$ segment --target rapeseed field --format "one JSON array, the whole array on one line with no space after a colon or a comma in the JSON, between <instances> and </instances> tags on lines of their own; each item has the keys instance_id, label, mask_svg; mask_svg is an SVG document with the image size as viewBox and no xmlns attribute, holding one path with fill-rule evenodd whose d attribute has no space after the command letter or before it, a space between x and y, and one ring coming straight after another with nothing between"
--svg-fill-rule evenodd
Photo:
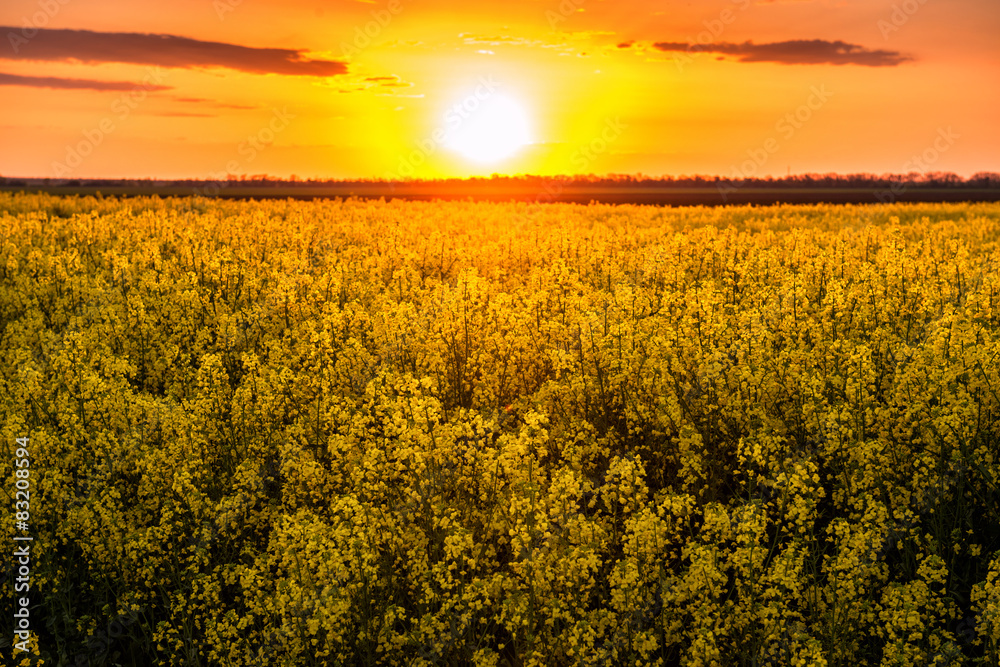
<instances>
[{"instance_id":1,"label":"rapeseed field","mask_svg":"<svg viewBox=\"0 0 1000 667\"><path fill-rule=\"evenodd\" d=\"M17 535L31 535L30 651L15 654L18 665L996 665L1000 649L1000 206L994 204L684 208L516 203L72 198L0 193L0 474L10 510L2 533L10 554ZM17 439L29 443L31 495L27 533L14 524ZM16 562L4 558L3 609L14 608Z\"/></svg>"}]
</instances>

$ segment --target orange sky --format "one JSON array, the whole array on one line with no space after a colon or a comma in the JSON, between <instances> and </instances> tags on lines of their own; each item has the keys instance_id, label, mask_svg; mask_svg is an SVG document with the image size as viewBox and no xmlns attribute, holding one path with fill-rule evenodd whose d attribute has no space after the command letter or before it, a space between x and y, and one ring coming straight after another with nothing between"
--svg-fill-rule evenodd
<instances>
[{"instance_id":1,"label":"orange sky","mask_svg":"<svg viewBox=\"0 0 1000 667\"><path fill-rule=\"evenodd\" d=\"M726 0L707 2L580 0L518 0L474 4L463 0L277 1L267 0L4 0L0 10L0 174L5 176L219 178L227 173L309 177L467 176L495 173L571 174L576 173L717 174L729 177L815 172L868 172L951 171L964 175L1000 168L1000 2L993 0Z\"/></svg>"}]
</instances>

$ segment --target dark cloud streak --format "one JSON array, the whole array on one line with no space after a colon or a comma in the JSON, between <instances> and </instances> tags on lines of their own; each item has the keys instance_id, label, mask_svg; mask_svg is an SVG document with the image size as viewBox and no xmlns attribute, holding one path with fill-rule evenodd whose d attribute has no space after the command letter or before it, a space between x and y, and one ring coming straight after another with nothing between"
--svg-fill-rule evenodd
<instances>
[{"instance_id":1,"label":"dark cloud streak","mask_svg":"<svg viewBox=\"0 0 1000 667\"><path fill-rule=\"evenodd\" d=\"M724 42L703 44L689 44L681 42L656 42L653 47L663 52L714 53L737 57L738 62L770 62L784 64L809 64L856 65L874 67L893 67L913 59L897 51L878 49L874 50L842 41L812 40L790 40L781 42L755 44L750 41L739 43Z\"/></svg>"},{"instance_id":2,"label":"dark cloud streak","mask_svg":"<svg viewBox=\"0 0 1000 667\"><path fill-rule=\"evenodd\" d=\"M204 41L169 34L117 33L62 29L38 29L37 34L15 51L0 48L0 58L34 61L49 61L93 63L120 63L150 65L175 68L220 67L251 73L305 76L332 76L347 73L347 65L340 61L308 58L302 50L251 47L225 43ZM0 34L19 31L18 27L0 27Z\"/></svg>"},{"instance_id":3,"label":"dark cloud streak","mask_svg":"<svg viewBox=\"0 0 1000 667\"><path fill-rule=\"evenodd\" d=\"M239 104L227 103L220 103L207 98L193 97L180 97L176 96L172 98L177 102L203 104L208 105L214 108L222 108L244 110L255 109L260 107L257 105Z\"/></svg>"},{"instance_id":4,"label":"dark cloud streak","mask_svg":"<svg viewBox=\"0 0 1000 667\"><path fill-rule=\"evenodd\" d=\"M103 91L129 91L134 90L157 91L170 90L171 86L157 85L137 84L129 82L113 81L102 81L85 79L50 77L25 76L6 73L0 73L0 86L22 86L55 89L81 89Z\"/></svg>"}]
</instances>

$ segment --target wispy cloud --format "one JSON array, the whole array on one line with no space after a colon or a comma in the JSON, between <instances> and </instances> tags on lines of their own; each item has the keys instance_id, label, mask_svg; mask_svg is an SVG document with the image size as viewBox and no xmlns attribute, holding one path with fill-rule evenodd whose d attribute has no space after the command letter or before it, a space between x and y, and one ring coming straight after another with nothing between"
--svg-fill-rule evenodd
<instances>
[{"instance_id":1,"label":"wispy cloud","mask_svg":"<svg viewBox=\"0 0 1000 667\"><path fill-rule=\"evenodd\" d=\"M193 103L210 106L214 108L221 108L243 110L258 109L259 105L238 104L228 103L221 103L207 98L175 96L173 99L178 102Z\"/></svg>"},{"instance_id":2,"label":"wispy cloud","mask_svg":"<svg viewBox=\"0 0 1000 667\"><path fill-rule=\"evenodd\" d=\"M187 112L179 112L165 111L163 112L156 112L152 114L156 116L173 117L217 117L215 114Z\"/></svg>"},{"instance_id":3,"label":"wispy cloud","mask_svg":"<svg viewBox=\"0 0 1000 667\"><path fill-rule=\"evenodd\" d=\"M465 45L478 45L498 47L504 46L513 47L548 48L567 48L571 45L566 40L541 40L515 36L501 35L486 35L467 33L457 35ZM593 34L614 34L610 33L596 32ZM560 36L571 37L568 34Z\"/></svg>"},{"instance_id":4,"label":"wispy cloud","mask_svg":"<svg viewBox=\"0 0 1000 667\"><path fill-rule=\"evenodd\" d=\"M347 64L341 61L310 58L304 50L250 47L234 44L205 41L169 34L119 33L61 29L38 29L37 34L17 51L0 49L0 58L34 61L51 61L93 63L120 63L153 65L176 68L221 67L250 73L304 76L332 76L347 73ZM0 26L0 35L19 29Z\"/></svg>"},{"instance_id":5,"label":"wispy cloud","mask_svg":"<svg viewBox=\"0 0 1000 667\"><path fill-rule=\"evenodd\" d=\"M522 37L518 37L505 35L488 35L469 33L461 33L457 36L466 44L480 44L497 46L506 45L524 46L541 45L543 42Z\"/></svg>"},{"instance_id":6,"label":"wispy cloud","mask_svg":"<svg viewBox=\"0 0 1000 667\"><path fill-rule=\"evenodd\" d=\"M398 87L412 87L414 83L404 81L394 74L389 76L373 76L364 78L363 81L372 84L384 87L389 87L393 88Z\"/></svg>"},{"instance_id":7,"label":"wispy cloud","mask_svg":"<svg viewBox=\"0 0 1000 667\"><path fill-rule=\"evenodd\" d=\"M734 56L740 62L770 62L784 64L808 64L855 65L875 67L887 67L896 66L914 59L897 51L878 49L871 49L842 41L812 40L790 40L779 42L756 44L751 41L740 43L723 42L692 45L684 42L657 42L652 45L655 49L665 52L694 52L715 53L727 56Z\"/></svg>"},{"instance_id":8,"label":"wispy cloud","mask_svg":"<svg viewBox=\"0 0 1000 667\"><path fill-rule=\"evenodd\" d=\"M81 89L103 91L128 91L140 88L147 91L157 91L170 90L172 86L137 84L131 82L115 81L105 81L85 79L53 77L24 76L6 73L0 73L0 86L19 86L56 89Z\"/></svg>"}]
</instances>

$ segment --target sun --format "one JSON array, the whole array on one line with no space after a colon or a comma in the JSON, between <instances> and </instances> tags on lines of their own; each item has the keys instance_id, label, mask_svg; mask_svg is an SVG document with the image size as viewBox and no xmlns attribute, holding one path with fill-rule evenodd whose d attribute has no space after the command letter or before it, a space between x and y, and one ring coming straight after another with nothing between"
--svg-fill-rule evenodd
<instances>
[{"instance_id":1,"label":"sun","mask_svg":"<svg viewBox=\"0 0 1000 667\"><path fill-rule=\"evenodd\" d=\"M451 107L445 115L448 129L444 145L471 161L479 163L494 163L511 156L532 141L527 113L523 105L511 97L489 91L481 86L473 93Z\"/></svg>"}]
</instances>

